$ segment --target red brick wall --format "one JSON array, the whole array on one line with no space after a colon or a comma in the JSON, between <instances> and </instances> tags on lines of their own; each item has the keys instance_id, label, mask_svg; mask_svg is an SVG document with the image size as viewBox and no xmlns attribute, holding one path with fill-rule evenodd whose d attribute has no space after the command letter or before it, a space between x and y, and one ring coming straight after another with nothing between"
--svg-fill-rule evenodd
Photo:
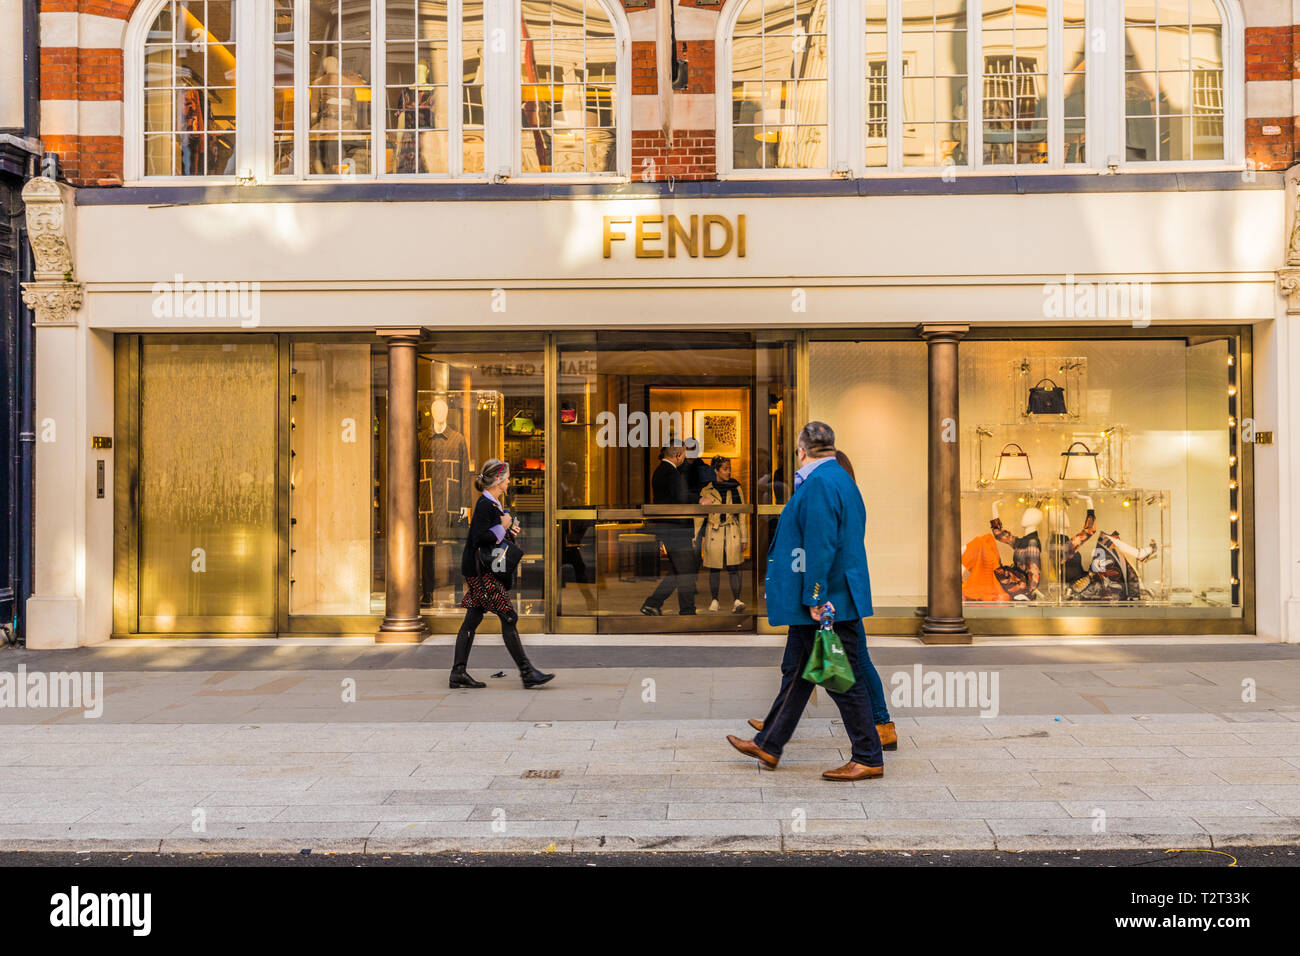
<instances>
[{"instance_id":1,"label":"red brick wall","mask_svg":"<svg viewBox=\"0 0 1300 956\"><path fill-rule=\"evenodd\" d=\"M1300 27L1292 26L1250 27L1245 29L1245 82L1287 82L1300 77L1296 53L1300 36ZM1289 168L1300 153L1297 140L1297 127L1293 116L1247 118L1245 132L1246 159L1257 169L1276 170Z\"/></svg>"},{"instance_id":2,"label":"red brick wall","mask_svg":"<svg viewBox=\"0 0 1300 956\"><path fill-rule=\"evenodd\" d=\"M715 42L711 40L696 41L678 41L677 56L688 63L688 86L679 92L693 94L712 94L715 90ZM656 57L656 43L648 41L635 41L631 45L632 79L632 95L658 95L658 77Z\"/></svg>"},{"instance_id":3,"label":"red brick wall","mask_svg":"<svg viewBox=\"0 0 1300 956\"><path fill-rule=\"evenodd\" d=\"M705 130L675 130L673 144L669 148L662 131L634 131L632 138L632 174L634 178L644 179L648 170L653 170L653 180L664 181L670 178L686 181L716 179L716 138L713 129Z\"/></svg>"}]
</instances>

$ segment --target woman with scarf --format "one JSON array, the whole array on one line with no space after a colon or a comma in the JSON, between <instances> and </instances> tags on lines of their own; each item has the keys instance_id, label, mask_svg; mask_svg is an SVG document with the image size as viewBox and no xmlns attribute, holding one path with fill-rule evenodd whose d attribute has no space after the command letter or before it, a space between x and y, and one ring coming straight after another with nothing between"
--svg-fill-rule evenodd
<instances>
[{"instance_id":1,"label":"woman with scarf","mask_svg":"<svg viewBox=\"0 0 1300 956\"><path fill-rule=\"evenodd\" d=\"M741 598L741 579L740 570L747 541L747 525L741 513L714 513L704 516L697 531L702 564L709 569L709 582L712 600L708 610L717 612L722 570L728 571L733 599L733 613L740 613L746 608ZM700 504L743 504L743 498L739 484L732 476L730 459L723 456L715 456L710 463L715 478L701 489Z\"/></svg>"},{"instance_id":2,"label":"woman with scarf","mask_svg":"<svg viewBox=\"0 0 1300 956\"><path fill-rule=\"evenodd\" d=\"M497 459L489 459L474 480L474 488L481 493L474 507L462 557L461 569L466 581L465 594L460 603L467 611L458 633L449 683L450 688L483 688L485 684L475 680L467 673L467 663L477 628L488 611L500 618L505 646L518 667L525 688L540 686L556 676L538 671L527 659L517 629L518 614L511 604L508 593L523 551L517 543L519 528L505 506L505 494L510 478L508 463Z\"/></svg>"}]
</instances>

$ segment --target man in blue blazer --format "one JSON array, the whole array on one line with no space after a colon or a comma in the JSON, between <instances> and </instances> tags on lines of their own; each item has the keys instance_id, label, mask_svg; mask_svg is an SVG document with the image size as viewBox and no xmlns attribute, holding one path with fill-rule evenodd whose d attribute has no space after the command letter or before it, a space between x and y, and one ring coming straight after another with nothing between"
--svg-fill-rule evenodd
<instances>
[{"instance_id":1,"label":"man in blue blazer","mask_svg":"<svg viewBox=\"0 0 1300 956\"><path fill-rule=\"evenodd\" d=\"M842 767L823 773L824 779L848 781L883 777L882 745L874 722L871 686L866 674L867 652L861 618L873 614L865 546L865 507L856 483L835 459L835 432L823 422L809 422L799 434L794 492L782 512L768 552L765 591L769 623L790 627L782 667L782 687L761 730L752 741L727 735L732 746L774 770L815 686L801 677L811 653L818 623L829 606L834 611L834 626L857 679L851 688L843 693L828 691L839 710L852 745L852 759Z\"/></svg>"}]
</instances>

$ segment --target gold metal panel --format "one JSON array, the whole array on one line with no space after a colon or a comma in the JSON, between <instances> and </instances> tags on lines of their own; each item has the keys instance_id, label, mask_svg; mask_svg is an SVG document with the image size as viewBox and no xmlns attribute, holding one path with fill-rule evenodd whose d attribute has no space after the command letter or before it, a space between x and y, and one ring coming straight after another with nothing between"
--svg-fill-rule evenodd
<instances>
[{"instance_id":1,"label":"gold metal panel","mask_svg":"<svg viewBox=\"0 0 1300 956\"><path fill-rule=\"evenodd\" d=\"M139 421L139 625L141 632L262 632L275 630L277 578L277 510L276 506L277 390L276 339L269 335L203 336L178 339L150 336L141 345Z\"/></svg>"}]
</instances>

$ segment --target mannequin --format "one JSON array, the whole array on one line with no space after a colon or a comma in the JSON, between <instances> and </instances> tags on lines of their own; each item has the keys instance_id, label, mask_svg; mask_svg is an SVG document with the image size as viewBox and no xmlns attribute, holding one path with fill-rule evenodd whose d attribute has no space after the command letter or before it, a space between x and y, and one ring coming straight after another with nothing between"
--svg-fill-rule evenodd
<instances>
[{"instance_id":1,"label":"mannequin","mask_svg":"<svg viewBox=\"0 0 1300 956\"><path fill-rule=\"evenodd\" d=\"M1079 548L1095 532L1095 511L1092 499L1085 495L1080 497L1087 507L1085 522L1082 530L1064 542L1062 556L1062 569L1066 599L1111 600L1134 600L1141 597L1141 579L1130 563L1142 563L1154 556L1158 549L1153 540L1147 547L1140 550L1118 538L1118 532L1100 533L1087 570L1084 570Z\"/></svg>"},{"instance_id":2,"label":"mannequin","mask_svg":"<svg viewBox=\"0 0 1300 956\"><path fill-rule=\"evenodd\" d=\"M1082 495L1081 500L1088 506L1083 528L1073 536L1067 539L1062 535L1055 536L1054 540L1060 549L1059 553L1065 596L1070 599L1086 587L1088 580L1088 574L1083 568L1081 555L1079 549L1095 532L1095 512L1093 502L1090 496Z\"/></svg>"},{"instance_id":3,"label":"mannequin","mask_svg":"<svg viewBox=\"0 0 1300 956\"><path fill-rule=\"evenodd\" d=\"M439 148L439 133L436 129L436 104L437 88L429 82L430 69L427 63L419 62L416 66L417 81L402 92L399 104L398 130L418 130L420 171L427 173L445 171L436 167L441 166L442 152ZM400 145L395 163L395 172L415 172L415 139L413 134L399 136Z\"/></svg>"},{"instance_id":4,"label":"mannequin","mask_svg":"<svg viewBox=\"0 0 1300 956\"><path fill-rule=\"evenodd\" d=\"M309 121L312 130L333 133L357 129L358 109L355 89L343 84L352 82L352 78L341 75L338 57L326 56L322 62L322 72L311 80ZM340 172L343 161L340 141L334 136L313 138L312 170L319 174Z\"/></svg>"},{"instance_id":5,"label":"mannequin","mask_svg":"<svg viewBox=\"0 0 1300 956\"><path fill-rule=\"evenodd\" d=\"M1003 601L1007 596L998 578L1001 563L995 538L990 532L975 537L965 546L960 557L963 599L969 601Z\"/></svg>"},{"instance_id":6,"label":"mannequin","mask_svg":"<svg viewBox=\"0 0 1300 956\"><path fill-rule=\"evenodd\" d=\"M1043 519L1043 512L1037 507L1026 508L1021 516L1022 534L1019 538L1003 529L999 514L1001 501L994 501L992 508L993 516L990 523L994 538L1012 547L1012 566L1002 566L994 572L1006 595L1014 600L1027 601L1037 599L1042 569L1042 547L1038 532Z\"/></svg>"},{"instance_id":7,"label":"mannequin","mask_svg":"<svg viewBox=\"0 0 1300 956\"><path fill-rule=\"evenodd\" d=\"M448 585L455 570L452 548L460 543L462 533L457 521L467 514L471 495L468 449L464 436L448 424L449 407L445 395L438 393L423 416L419 430L419 517L421 564L421 602L423 606L432 606L435 584ZM444 580L435 583L435 571L442 568Z\"/></svg>"}]
</instances>

